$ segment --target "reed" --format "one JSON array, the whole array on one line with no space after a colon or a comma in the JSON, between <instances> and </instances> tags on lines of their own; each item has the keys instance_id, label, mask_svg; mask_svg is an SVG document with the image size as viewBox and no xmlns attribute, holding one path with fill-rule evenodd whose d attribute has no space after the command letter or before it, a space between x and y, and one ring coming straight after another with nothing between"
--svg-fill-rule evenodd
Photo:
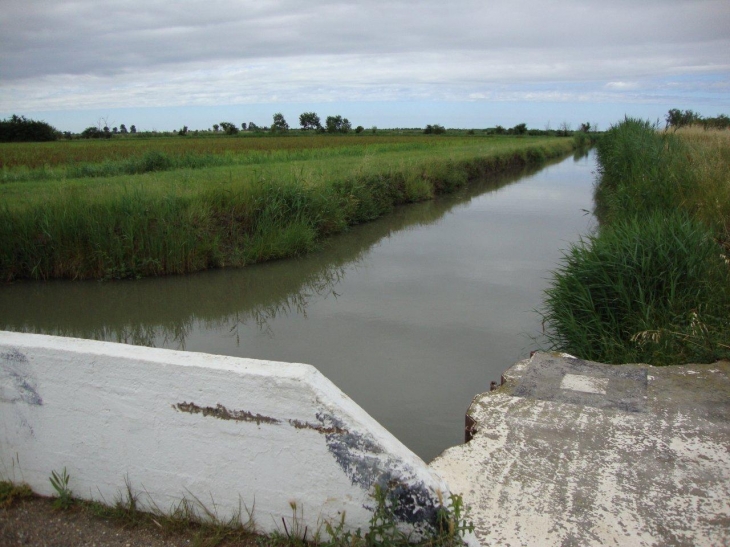
<instances>
[{"instance_id":1,"label":"reed","mask_svg":"<svg viewBox=\"0 0 730 547\"><path fill-rule=\"evenodd\" d=\"M400 204L423 200L456 189L479 177L570 152L572 144L569 140L541 138L442 139L434 143L402 142L369 146L300 150L295 158L285 155L256 163L235 157L229 165L201 168L170 168L138 174L107 177L16 181L0 185L0 277L7 281L22 278L119 278L182 273L216 267L239 266L267 260L299 255L314 249L321 239L384 214Z\"/></svg>"},{"instance_id":2,"label":"reed","mask_svg":"<svg viewBox=\"0 0 730 547\"><path fill-rule=\"evenodd\" d=\"M547 336L552 349L607 363L642 362L658 365L711 361L730 357L730 181L730 133L683 131L675 133L660 132L648 122L628 118L609 130L598 143L599 179L595 190L596 212L601 226L597 233L570 247L553 276L542 313L548 328Z\"/></svg>"}]
</instances>

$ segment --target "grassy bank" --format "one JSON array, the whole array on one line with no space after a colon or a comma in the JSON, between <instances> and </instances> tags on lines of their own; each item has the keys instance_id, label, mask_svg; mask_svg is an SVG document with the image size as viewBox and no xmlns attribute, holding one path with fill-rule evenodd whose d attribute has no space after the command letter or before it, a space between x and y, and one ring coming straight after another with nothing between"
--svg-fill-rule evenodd
<instances>
[{"instance_id":1,"label":"grassy bank","mask_svg":"<svg viewBox=\"0 0 730 547\"><path fill-rule=\"evenodd\" d=\"M599 231L568 250L547 291L544 315L552 348L588 359L610 363L643 362L658 365L713 361L730 357L730 184L730 131L687 131L674 133L658 132L649 122L627 119L609 130L598 144L599 178L595 193L596 211L600 224Z\"/></svg>"},{"instance_id":2,"label":"grassy bank","mask_svg":"<svg viewBox=\"0 0 730 547\"><path fill-rule=\"evenodd\" d=\"M237 266L306 253L325 237L389 212L395 205L429 199L439 194L450 192L473 180L518 166L534 163L569 152L574 145L571 139L531 137L438 138L418 137L381 143L369 137L365 145L350 138L312 137L313 146L288 147L291 142L307 143L308 139L265 139L268 147L280 141L281 149L210 153L191 148L173 153L165 149L166 142L157 138L154 147L136 148L138 154L83 163L103 174L78 177L76 162L60 162L37 167L31 153L26 162L4 170L6 182L0 185L0 277L4 280L66 278L113 278L176 274L216 267ZM135 174L103 175L152 155L163 159L159 169L144 169ZM212 157L210 164L197 167L184 164L184 157ZM195 145L195 139L185 139L186 146ZM52 143L72 147L78 143Z\"/></svg>"}]
</instances>

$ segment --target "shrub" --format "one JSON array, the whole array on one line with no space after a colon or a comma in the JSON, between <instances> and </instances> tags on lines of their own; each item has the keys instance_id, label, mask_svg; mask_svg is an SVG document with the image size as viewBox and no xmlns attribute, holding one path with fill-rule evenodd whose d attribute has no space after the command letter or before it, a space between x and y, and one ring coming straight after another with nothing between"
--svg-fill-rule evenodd
<instances>
[{"instance_id":1,"label":"shrub","mask_svg":"<svg viewBox=\"0 0 730 547\"><path fill-rule=\"evenodd\" d=\"M0 142L18 142L53 141L58 138L58 133L55 128L45 122L27 119L23 116L14 115L6 120L0 120Z\"/></svg>"}]
</instances>

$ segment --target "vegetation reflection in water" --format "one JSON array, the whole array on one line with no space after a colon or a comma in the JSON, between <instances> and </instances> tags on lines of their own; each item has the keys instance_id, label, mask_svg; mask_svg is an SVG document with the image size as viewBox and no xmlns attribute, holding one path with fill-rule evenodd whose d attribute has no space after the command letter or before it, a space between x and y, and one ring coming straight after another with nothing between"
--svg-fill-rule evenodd
<instances>
[{"instance_id":1,"label":"vegetation reflection in water","mask_svg":"<svg viewBox=\"0 0 730 547\"><path fill-rule=\"evenodd\" d=\"M284 260L237 269L211 271L174 277L111 282L18 282L0 292L0 323L3 329L109 341L138 345L185 349L187 336L200 324L204 329L227 327L231 336L238 337L239 327L254 324L264 332L271 332L271 322L279 316L295 312L304 316L312 298L337 298L336 288L346 274L347 269L355 266L373 245L395 232L435 223L455 207L467 204L476 196L505 186L542 169L543 167L521 169L490 181L481 181L453 195L435 200L401 207L385 218L360 226L332 239L324 249L305 258Z\"/></svg>"}]
</instances>

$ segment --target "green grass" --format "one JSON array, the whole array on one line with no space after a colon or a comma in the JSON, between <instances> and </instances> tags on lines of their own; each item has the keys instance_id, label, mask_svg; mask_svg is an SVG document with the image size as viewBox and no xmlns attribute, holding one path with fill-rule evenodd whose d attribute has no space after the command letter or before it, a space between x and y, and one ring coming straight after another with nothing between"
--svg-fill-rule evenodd
<instances>
[{"instance_id":1,"label":"green grass","mask_svg":"<svg viewBox=\"0 0 730 547\"><path fill-rule=\"evenodd\" d=\"M215 504L212 499L213 510L197 498L184 498L167 511L157 506L143 507L127 478L125 492L112 504L74 499L61 506L54 504L60 519L63 512L86 512L95 518L114 523L124 530L147 529L194 546L241 545L264 547L456 547L463 545L463 537L474 530L473 524L468 520L462 496L451 495L448 504L441 503L431 527L423 530L420 537L405 533L398 524L399 520L397 516L399 500L393 491L375 486L372 495L374 504L372 516L367 530L358 529L354 531L348 529L344 511L337 522L324 522L313 531L302 524L302 509L291 501L292 517L282 518L282 525L279 531L267 536L257 532L253 508L249 509L241 503L237 512L224 519L215 511ZM16 485L8 481L0 481L0 510L8 509L20 501L37 497L27 485Z\"/></svg>"},{"instance_id":2,"label":"green grass","mask_svg":"<svg viewBox=\"0 0 730 547\"><path fill-rule=\"evenodd\" d=\"M540 137L514 138L414 138L410 141L376 144L276 150L252 163L248 152L228 165L200 168L179 168L165 163L165 169L140 174L103 177L31 179L0 184L0 278L7 281L20 278L117 278L177 274L211 268L238 266L308 253L325 237L344 231L348 226L377 218L401 204L424 200L456 190L472 180L570 152L572 140ZM282 143L308 140L281 138ZM334 137L331 142L353 141Z\"/></svg>"},{"instance_id":3,"label":"green grass","mask_svg":"<svg viewBox=\"0 0 730 547\"><path fill-rule=\"evenodd\" d=\"M642 362L657 365L710 362L730 356L730 264L728 257L730 213L730 138L706 139L657 132L650 123L627 118L623 123L611 128L598 144L599 180L595 194L600 231L568 249L547 290L543 316L548 326L547 335L551 348L584 358L609 363Z\"/></svg>"}]
</instances>

